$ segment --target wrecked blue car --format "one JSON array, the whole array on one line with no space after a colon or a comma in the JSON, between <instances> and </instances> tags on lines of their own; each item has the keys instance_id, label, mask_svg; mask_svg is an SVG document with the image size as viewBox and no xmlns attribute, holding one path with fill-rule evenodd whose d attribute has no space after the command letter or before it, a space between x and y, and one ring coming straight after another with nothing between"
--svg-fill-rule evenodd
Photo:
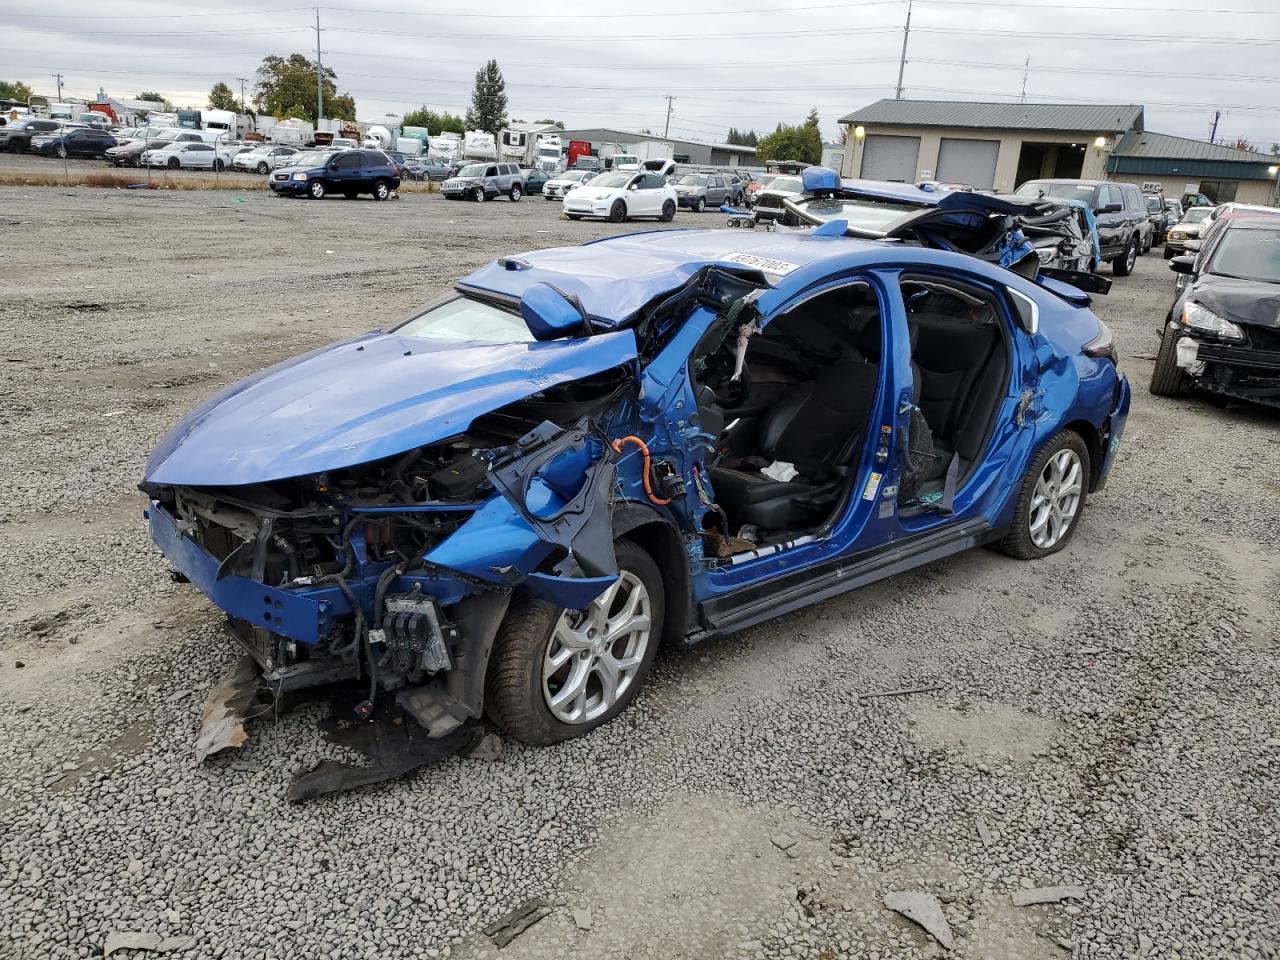
<instances>
[{"instance_id":1,"label":"wrecked blue car","mask_svg":"<svg viewBox=\"0 0 1280 960\"><path fill-rule=\"evenodd\" d=\"M1107 328L1089 309L1089 295L1048 276L1024 276L972 256L915 242L856 240L838 222L811 231L663 230L504 257L478 270L402 322L281 363L222 392L189 414L152 453L145 475L150 533L180 579L189 580L222 609L246 657L215 691L206 709L201 754L244 741L238 723L272 697L279 708L320 691L334 696L330 732L368 751L368 766L326 764L293 780L294 800L399 774L468 744L485 714L517 740L544 745L582 734L620 714L637 695L661 643L693 643L747 627L944 556L988 543L1019 559L1039 559L1068 545L1091 493L1103 486L1124 428L1131 397ZM990 211L981 197L968 220L983 230Z\"/></svg>"}]
</instances>

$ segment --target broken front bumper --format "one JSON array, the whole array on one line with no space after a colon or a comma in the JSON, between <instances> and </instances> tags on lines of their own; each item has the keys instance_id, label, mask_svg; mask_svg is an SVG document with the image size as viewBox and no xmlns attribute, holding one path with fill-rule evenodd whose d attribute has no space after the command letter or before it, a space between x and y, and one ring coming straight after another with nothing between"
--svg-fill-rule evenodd
<instances>
[{"instance_id":1,"label":"broken front bumper","mask_svg":"<svg viewBox=\"0 0 1280 960\"><path fill-rule=\"evenodd\" d=\"M1280 408L1280 336L1276 337L1275 348L1223 341L1202 340L1171 324L1168 333L1177 335L1176 350L1177 365L1185 371L1198 388L1222 395Z\"/></svg>"}]
</instances>

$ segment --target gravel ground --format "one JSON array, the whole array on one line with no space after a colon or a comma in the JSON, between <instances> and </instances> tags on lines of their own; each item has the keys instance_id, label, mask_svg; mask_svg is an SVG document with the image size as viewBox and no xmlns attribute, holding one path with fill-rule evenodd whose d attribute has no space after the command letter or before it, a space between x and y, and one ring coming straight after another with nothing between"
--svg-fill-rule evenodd
<instances>
[{"instance_id":1,"label":"gravel ground","mask_svg":"<svg viewBox=\"0 0 1280 960\"><path fill-rule=\"evenodd\" d=\"M961 959L1280 957L1280 856L1275 835L1280 736L1277 665L1280 417L1251 408L1149 397L1150 358L1173 279L1151 255L1101 303L1135 387L1134 411L1108 489L1093 498L1071 548L1041 563L1019 563L984 550L951 559L701 648L666 652L632 711L585 739L538 751L507 743L498 761L451 759L412 779L293 807L282 799L288 771L334 753L313 731L314 711L256 724L247 750L193 769L190 750L203 696L232 656L211 606L190 587L172 585L143 531L136 484L148 449L183 412L215 389L271 362L397 316L495 255L648 227L570 224L547 202L456 204L418 194L394 203L285 201L261 195L0 188L5 281L0 291L0 583L0 957L99 957L111 930L193 938L180 957L487 957L499 954L480 929L535 896L551 910L501 956L909 958L942 956L942 947L882 903L891 890L936 896ZM1062 903L1014 907L1012 892L1067 883L1084 889ZM939 692L860 700L862 694L937 683Z\"/></svg>"}]
</instances>

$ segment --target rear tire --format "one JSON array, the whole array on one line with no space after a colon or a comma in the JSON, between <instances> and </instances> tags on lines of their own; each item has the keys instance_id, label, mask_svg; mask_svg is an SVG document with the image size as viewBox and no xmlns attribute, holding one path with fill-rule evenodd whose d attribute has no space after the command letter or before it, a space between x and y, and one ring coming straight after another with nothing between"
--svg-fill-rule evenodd
<instances>
[{"instance_id":1,"label":"rear tire","mask_svg":"<svg viewBox=\"0 0 1280 960\"><path fill-rule=\"evenodd\" d=\"M1118 257L1112 261L1113 275L1121 277L1130 276L1136 263L1140 241L1137 237L1133 237L1126 246L1124 252Z\"/></svg>"},{"instance_id":2,"label":"rear tire","mask_svg":"<svg viewBox=\"0 0 1280 960\"><path fill-rule=\"evenodd\" d=\"M518 202L522 199L523 191L519 184L513 184L509 193L509 199L513 202Z\"/></svg>"},{"instance_id":3,"label":"rear tire","mask_svg":"<svg viewBox=\"0 0 1280 960\"><path fill-rule=\"evenodd\" d=\"M1166 329L1162 331L1160 347L1155 359L1150 384L1150 391L1154 396L1167 397L1176 397L1184 395L1187 391L1187 374L1176 362L1176 338Z\"/></svg>"},{"instance_id":4,"label":"rear tire","mask_svg":"<svg viewBox=\"0 0 1280 960\"><path fill-rule=\"evenodd\" d=\"M626 222L626 204L620 199L614 202L610 209L608 217L609 222L616 223Z\"/></svg>"},{"instance_id":5,"label":"rear tire","mask_svg":"<svg viewBox=\"0 0 1280 960\"><path fill-rule=\"evenodd\" d=\"M1082 437L1071 430L1062 430L1046 442L1029 466L1020 485L1013 522L1009 532L996 546L1002 552L1017 559L1026 560L1042 558L1063 549L1074 534L1085 507L1091 468L1089 451ZM1032 527L1038 509L1042 509L1041 481L1052 460L1067 451L1074 456L1074 463L1078 468L1078 499L1064 531L1048 546L1038 545L1033 538Z\"/></svg>"},{"instance_id":6,"label":"rear tire","mask_svg":"<svg viewBox=\"0 0 1280 960\"><path fill-rule=\"evenodd\" d=\"M390 197L391 191L389 184L384 180L380 179L375 182L373 190L374 199L378 201L385 201Z\"/></svg>"},{"instance_id":7,"label":"rear tire","mask_svg":"<svg viewBox=\"0 0 1280 960\"><path fill-rule=\"evenodd\" d=\"M623 574L614 603L620 607L611 617L612 606L601 614L609 623L624 622L629 599L639 598L632 609L637 615L644 606L648 611L648 627L620 636L612 646L604 646L607 657L622 661L639 659L629 674L625 667L615 675L627 686L614 698L608 698L598 674L576 663L593 664L598 661L589 650L576 649L564 662L565 678L547 677L545 663L550 656L568 654L571 647L555 636L557 628L567 626L582 632L584 626L572 623L582 616L551 604L525 596L516 596L498 631L486 679L486 713L512 737L529 745L544 746L586 734L617 716L632 703L653 663L660 642L665 598L662 576L654 560L640 546L623 539L615 543L618 565ZM570 723L555 714L548 702L553 693L567 689L582 670L583 718ZM593 604L586 616L599 609ZM613 598L612 588L603 596ZM591 699L598 698L593 712Z\"/></svg>"},{"instance_id":8,"label":"rear tire","mask_svg":"<svg viewBox=\"0 0 1280 960\"><path fill-rule=\"evenodd\" d=\"M676 210L676 204L672 201L668 200L664 202L660 219L663 222L671 222L675 216Z\"/></svg>"}]
</instances>

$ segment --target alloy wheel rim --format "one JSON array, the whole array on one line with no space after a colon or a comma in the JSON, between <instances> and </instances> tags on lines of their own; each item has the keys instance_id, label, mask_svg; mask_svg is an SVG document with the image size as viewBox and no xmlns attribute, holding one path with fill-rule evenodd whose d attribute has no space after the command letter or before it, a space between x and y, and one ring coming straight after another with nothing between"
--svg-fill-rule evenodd
<instances>
[{"instance_id":1,"label":"alloy wheel rim","mask_svg":"<svg viewBox=\"0 0 1280 960\"><path fill-rule=\"evenodd\" d=\"M1130 270L1135 265L1137 256L1137 247L1136 242L1130 246L1129 252L1127 258L1127 264Z\"/></svg>"},{"instance_id":2,"label":"alloy wheel rim","mask_svg":"<svg viewBox=\"0 0 1280 960\"><path fill-rule=\"evenodd\" d=\"M591 722L607 712L625 696L634 683L651 641L652 607L650 595L639 577L625 569L616 581L584 611L562 611L551 632L543 658L542 685L545 702L554 717L563 723L576 725Z\"/></svg>"},{"instance_id":3,"label":"alloy wheel rim","mask_svg":"<svg viewBox=\"0 0 1280 960\"><path fill-rule=\"evenodd\" d=\"M1042 549L1049 549L1061 542L1069 532L1079 510L1083 488L1083 465L1075 450L1064 449L1054 453L1042 471L1034 488L1029 515L1029 531L1033 544Z\"/></svg>"}]
</instances>

